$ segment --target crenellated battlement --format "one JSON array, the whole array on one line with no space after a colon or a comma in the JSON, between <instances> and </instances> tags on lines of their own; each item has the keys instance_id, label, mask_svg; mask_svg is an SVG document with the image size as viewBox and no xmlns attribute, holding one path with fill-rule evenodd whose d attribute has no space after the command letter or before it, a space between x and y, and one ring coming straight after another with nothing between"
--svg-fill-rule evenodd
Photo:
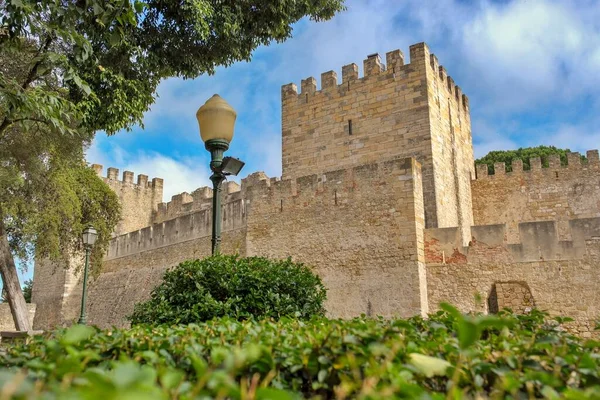
<instances>
[{"instance_id":1,"label":"crenellated battlement","mask_svg":"<svg viewBox=\"0 0 600 400\"><path fill-rule=\"evenodd\" d=\"M337 90L338 94L344 95L354 87L359 87L370 79L380 79L390 78L396 80L401 86L403 78L408 78L408 74L414 70L421 67L423 58L429 55L429 65L435 75L444 85L451 96L455 98L456 103L468 110L469 104L468 97L462 93L461 89L447 73L445 68L441 66L435 54L431 53L424 42L410 46L410 58L412 63L406 64L403 52L398 49L386 53L386 65L382 61L380 55L376 53L369 55L363 62L364 75L360 78L358 66L355 62L342 67L341 83L339 82L337 73L333 70L322 73L320 79L321 84L318 90L316 77L309 77L301 81L299 93L296 83L290 83L282 86L281 92L283 101L294 98L304 101L309 101L310 97L330 93Z\"/></svg>"},{"instance_id":2,"label":"crenellated battlement","mask_svg":"<svg viewBox=\"0 0 600 400\"><path fill-rule=\"evenodd\" d=\"M206 209L212 207L213 189L205 186L201 187L190 193L185 192L172 196L171 201L158 204L158 207L154 222L159 222L177 217L183 215ZM222 186L222 203L224 204L241 199L240 185L233 181L225 181Z\"/></svg>"},{"instance_id":3,"label":"crenellated battlement","mask_svg":"<svg viewBox=\"0 0 600 400\"><path fill-rule=\"evenodd\" d=\"M554 154L547 157L548 167L543 166L541 157L529 158L530 169L525 170L522 160L513 160L511 164L511 171L507 171L507 167L504 162L499 162L494 164L494 174L489 174L489 170L487 164L480 164L476 165L476 180L489 179L501 179L530 174L545 174L557 179L563 177L571 178L573 173L583 172L588 170L595 171L600 170L599 150L590 150L586 152L587 162L582 162L581 154L577 152L567 153L567 165L561 165L560 155ZM568 175L560 174L560 171L568 172Z\"/></svg>"},{"instance_id":4,"label":"crenellated battlement","mask_svg":"<svg viewBox=\"0 0 600 400\"><path fill-rule=\"evenodd\" d=\"M241 186L234 182L226 182L223 189L223 231L239 229L245 227L248 207L256 213L267 215L271 213L295 213L305 209L316 210L332 207L344 208L350 205L358 207L368 199L383 197L394 203L394 195L407 202L398 205L397 209L385 208L386 217L413 218L419 210L407 206L421 201L420 190L421 186L420 165L412 158L388 160L388 161L290 179L269 178L264 172L256 172L243 179ZM212 189L203 186L192 193L183 193L173 196L171 202L160 204L156 218L152 225L120 235L111 240L107 255L108 260L208 236L211 232ZM372 192L372 187L378 187L380 193L375 197ZM415 223L412 219L410 227L415 228Z\"/></svg>"},{"instance_id":5,"label":"crenellated battlement","mask_svg":"<svg viewBox=\"0 0 600 400\"><path fill-rule=\"evenodd\" d=\"M430 56L430 65L435 75L442 85L441 86L446 88L448 95L453 98L458 105L463 107L465 111L469 111L469 100L467 95L463 94L461 88L456 84L454 80L447 72L444 66L440 65L438 59L436 55L432 53Z\"/></svg>"},{"instance_id":6,"label":"crenellated battlement","mask_svg":"<svg viewBox=\"0 0 600 400\"><path fill-rule=\"evenodd\" d=\"M111 182L124 184L130 186L137 186L141 188L163 189L163 178L153 178L150 182L148 179L148 175L141 174L137 175L137 182L134 184L134 173L130 171L123 171L122 178L123 179L119 180L119 168L109 167L108 166L106 176L103 176L103 166L99 164L92 164L91 167L100 177Z\"/></svg>"},{"instance_id":7,"label":"crenellated battlement","mask_svg":"<svg viewBox=\"0 0 600 400\"><path fill-rule=\"evenodd\" d=\"M560 223L556 221L544 221L522 222L517 225L520 233L520 241L516 243L509 243L507 239L508 227L504 224L474 226L471 228L472 238L468 246L462 246L458 228L425 229L425 251L427 263L456 264L472 263L471 264L494 262L499 263L526 262L581 259L589 255L589 248L588 243L590 239L600 237L600 217L569 220L566 226L571 240L561 240Z\"/></svg>"}]
</instances>

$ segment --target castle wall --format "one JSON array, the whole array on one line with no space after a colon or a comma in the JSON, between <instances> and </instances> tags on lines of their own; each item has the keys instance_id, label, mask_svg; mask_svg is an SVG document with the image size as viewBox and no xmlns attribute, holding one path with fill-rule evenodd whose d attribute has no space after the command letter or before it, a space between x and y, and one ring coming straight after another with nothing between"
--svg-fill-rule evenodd
<instances>
[{"instance_id":1,"label":"castle wall","mask_svg":"<svg viewBox=\"0 0 600 400\"><path fill-rule=\"evenodd\" d=\"M462 94L461 88L456 85L443 66L439 65L437 57L433 54L429 55L425 47L425 59L429 58L429 63L431 68L427 68L427 76L432 145L432 158L434 174L434 183L436 190L436 209L441 210L437 215L437 225L429 224L428 227L446 227L459 226L461 230L462 242L466 245L470 238L470 228L473 224L473 216L471 194L471 179L475 177L469 106L468 98Z\"/></svg>"},{"instance_id":2,"label":"castle wall","mask_svg":"<svg viewBox=\"0 0 600 400\"><path fill-rule=\"evenodd\" d=\"M326 308L332 316L345 317L356 316L363 312L373 315L413 315L427 312L427 304L423 246L423 206L420 167L413 159L399 159L285 181L267 178L263 173L256 173L243 180L239 198L224 204L222 252L285 258L290 256L315 268L329 290ZM121 235L112 240L106 256L102 273L91 280L88 297L88 322L104 327L128 325L125 317L131 313L135 304L148 298L153 287L159 284L165 269L186 260L210 255L211 212L210 208L186 214L186 206L179 209L182 215L140 230ZM66 318L79 313L81 284L78 280L78 285L63 303L61 317Z\"/></svg>"},{"instance_id":3,"label":"castle wall","mask_svg":"<svg viewBox=\"0 0 600 400\"><path fill-rule=\"evenodd\" d=\"M33 280L32 295L32 303L37 305L35 316L33 322L33 329L47 330L60 325L62 321L62 306L65 290L65 283L67 272L64 266L59 265L46 259L42 260L36 258Z\"/></svg>"},{"instance_id":4,"label":"castle wall","mask_svg":"<svg viewBox=\"0 0 600 400\"><path fill-rule=\"evenodd\" d=\"M155 224L146 228L119 236L112 240L104 260L102 272L97 276L90 279L87 305L88 323L104 327L116 326L121 327L128 325L125 317L131 313L135 304L148 299L153 288L161 282L164 272L169 268L187 260L202 258L211 255L211 209L206 209ZM242 199L223 204L223 227L221 249L222 253L246 255L245 218L245 210ZM76 285L73 289L73 295L65 299L62 308L62 318L68 322L79 315L82 287L80 276L77 277Z\"/></svg>"},{"instance_id":5,"label":"castle wall","mask_svg":"<svg viewBox=\"0 0 600 400\"><path fill-rule=\"evenodd\" d=\"M158 204L162 202L163 192L163 179L159 178L153 178L149 183L147 175L141 174L137 176L137 183L134 183L134 173L130 171L123 171L122 180L118 180L119 170L116 168L107 168L107 177L102 177L103 165L93 164L92 167L104 181L118 196L122 207L121 220L115 229L114 234L119 235L128 232L134 231L150 225L155 221L153 219L157 211Z\"/></svg>"},{"instance_id":6,"label":"castle wall","mask_svg":"<svg viewBox=\"0 0 600 400\"><path fill-rule=\"evenodd\" d=\"M384 162L312 175L294 180L261 180L250 185L245 193L248 203L247 251L249 255L262 255L274 258L291 258L314 267L328 289L327 312L332 317L354 317L360 314L389 316L396 315L406 316L427 313L427 305L422 232L424 224L420 166L412 159L398 159Z\"/></svg>"},{"instance_id":7,"label":"castle wall","mask_svg":"<svg viewBox=\"0 0 600 400\"><path fill-rule=\"evenodd\" d=\"M543 168L539 158L530 160L531 170L523 171L523 163L519 160L512 163L512 172L505 172L505 163L497 163L494 175L488 175L487 166L477 165L477 179L472 181L471 185L473 196L473 210L475 225L492 224L507 224L507 239L509 243L517 243L522 240L518 227L518 222L552 220L558 221L558 234L561 239L570 240L569 220L576 218L600 217L600 162L597 150L587 152L587 163L582 163L578 153L569 153L567 166L561 166L558 155L549 156L549 168Z\"/></svg>"},{"instance_id":8,"label":"castle wall","mask_svg":"<svg viewBox=\"0 0 600 400\"><path fill-rule=\"evenodd\" d=\"M555 315L569 316L575 320L567 326L571 330L586 337L592 335L596 319L600 316L600 239L600 218L569 220L569 227L573 241L559 241L557 225L552 220L519 224L522 242L517 244L506 243L506 227L502 225L479 226L473 227L473 239L469 247L461 247L459 230L455 228L425 230L425 252L427 263L428 296L431 310L437 309L440 302L449 302L465 312L471 311L492 312L507 306L520 313L536 307Z\"/></svg>"},{"instance_id":9,"label":"castle wall","mask_svg":"<svg viewBox=\"0 0 600 400\"><path fill-rule=\"evenodd\" d=\"M352 64L342 67L342 83L338 85L337 74L332 71L321 74L321 90L317 90L316 80L312 77L303 80L300 94L294 84L282 86L282 135L283 179L375 162L394 157L414 157L422 166L426 225L430 227L463 226L466 239L472 222L470 195L470 183L473 159L470 131L470 119L467 99L430 52L424 42L410 47L410 64L404 65L404 55L398 50L386 53L387 69L376 53L364 60L364 77L359 78L357 64Z\"/></svg>"},{"instance_id":10,"label":"castle wall","mask_svg":"<svg viewBox=\"0 0 600 400\"><path fill-rule=\"evenodd\" d=\"M9 304L5 302L6 303L0 303L0 331L15 331L17 330L15 326L12 314L10 308ZM36 310L36 304L28 303L27 306L29 322L33 324L34 317Z\"/></svg>"}]
</instances>

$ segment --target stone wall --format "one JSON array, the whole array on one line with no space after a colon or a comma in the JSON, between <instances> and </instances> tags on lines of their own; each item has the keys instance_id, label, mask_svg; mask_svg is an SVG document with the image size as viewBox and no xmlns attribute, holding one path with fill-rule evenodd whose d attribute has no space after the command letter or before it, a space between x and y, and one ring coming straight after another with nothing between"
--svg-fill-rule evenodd
<instances>
[{"instance_id":1,"label":"stone wall","mask_svg":"<svg viewBox=\"0 0 600 400\"><path fill-rule=\"evenodd\" d=\"M289 256L314 267L329 290L327 308L330 315L340 317L356 316L363 312L372 315L412 315L427 312L427 296L422 233L424 224L420 165L412 159L399 159L290 180L270 179L260 172L242 180L241 191L224 204L222 252L285 258ZM89 322L102 327L127 326L126 316L132 312L134 304L148 298L153 287L159 283L165 270L185 260L204 257L210 254L211 210L207 208L179 216L140 230L121 235L112 240L104 264L103 272L90 282L87 309ZM74 275L78 280L69 297L54 301L62 305L59 317L66 323L74 321L78 316L81 297L80 275ZM63 286L67 279L61 274Z\"/></svg>"},{"instance_id":2,"label":"stone wall","mask_svg":"<svg viewBox=\"0 0 600 400\"><path fill-rule=\"evenodd\" d=\"M133 231L149 226L154 222L154 218L157 212L158 204L162 202L163 192L163 179L159 178L154 178L148 182L148 176L141 174L137 176L137 183L134 183L134 173L130 171L123 171L122 180L118 180L119 169L111 167L107 169L107 176L103 178L104 182L119 196L122 208L122 213L121 220L115 229L115 235ZM97 173L102 178L103 165L93 164L92 167Z\"/></svg>"},{"instance_id":3,"label":"stone wall","mask_svg":"<svg viewBox=\"0 0 600 400\"><path fill-rule=\"evenodd\" d=\"M32 295L32 303L37 304L37 308L33 322L33 329L40 330L48 330L60 325L62 321L62 306L65 290L65 283L67 272L65 267L52 262L46 259L42 260L36 258L33 280Z\"/></svg>"},{"instance_id":4,"label":"stone wall","mask_svg":"<svg viewBox=\"0 0 600 400\"><path fill-rule=\"evenodd\" d=\"M557 225L553 222L520 223L519 229L523 243L511 244L506 242L506 230L504 225L481 226L473 227L473 239L468 247L461 247L458 228L431 229L425 230L425 250L427 266L428 295L431 309L435 310L442 301L458 306L462 311L494 312L498 308L509 307L518 312L524 312L533 307L548 311L553 315L568 316L576 320L568 326L572 330L584 336L590 336L600 312L600 218L569 220L569 228L574 241L559 241Z\"/></svg>"},{"instance_id":5,"label":"stone wall","mask_svg":"<svg viewBox=\"0 0 600 400\"><path fill-rule=\"evenodd\" d=\"M519 222L556 220L558 224L558 234L561 239L567 240L571 239L568 221L575 218L587 218L600 216L600 165L598 150L587 151L587 163L582 163L579 153L569 153L567 166L561 166L558 155L548 156L549 168L543 168L540 158L530 159L531 169L523 171L523 163L519 160L512 163L512 172L506 172L504 163L497 163L494 175L488 175L487 165L477 165L477 179L472 181L473 207L474 220L476 225L507 224L507 239L509 243L519 243L521 239L518 227Z\"/></svg>"},{"instance_id":6,"label":"stone wall","mask_svg":"<svg viewBox=\"0 0 600 400\"><path fill-rule=\"evenodd\" d=\"M473 217L470 180L475 177L469 106L468 98L463 94L461 89L447 73L444 67L440 65L436 56L428 53L427 47L424 47L425 59L429 59L430 66L427 70L427 76L432 144L432 159L434 174L434 182L436 193L436 209L443 211L437 213L437 224L429 224L428 227L448 227L457 226L461 228L461 237L463 244L467 244L470 238L470 228L473 224Z\"/></svg>"},{"instance_id":7,"label":"stone wall","mask_svg":"<svg viewBox=\"0 0 600 400\"><path fill-rule=\"evenodd\" d=\"M424 224L420 165L412 159L400 159L312 175L303 178L278 181L263 179L249 186L245 193L248 204L247 251L249 255L262 255L275 258L289 257L314 267L328 289L327 312L334 317L352 317L360 314L389 316L396 315L406 316L427 313L427 306L422 231Z\"/></svg>"},{"instance_id":8,"label":"stone wall","mask_svg":"<svg viewBox=\"0 0 600 400\"><path fill-rule=\"evenodd\" d=\"M341 85L334 71L321 73L321 90L317 90L316 78L310 77L302 81L300 94L294 83L282 86L282 137L283 179L376 162L390 158L414 157L422 166L426 225L430 227L465 226L467 236L472 222L469 185L473 162L468 101L423 42L410 47L410 64L404 64L404 55L398 50L386 53L387 69L376 53L364 60L364 76L359 78L357 64L343 66Z\"/></svg>"},{"instance_id":9,"label":"stone wall","mask_svg":"<svg viewBox=\"0 0 600 400\"><path fill-rule=\"evenodd\" d=\"M0 303L0 331L15 331L16 329L10 308L9 303ZM34 316L36 312L36 304L30 303L27 306L30 324L33 325Z\"/></svg>"}]
</instances>

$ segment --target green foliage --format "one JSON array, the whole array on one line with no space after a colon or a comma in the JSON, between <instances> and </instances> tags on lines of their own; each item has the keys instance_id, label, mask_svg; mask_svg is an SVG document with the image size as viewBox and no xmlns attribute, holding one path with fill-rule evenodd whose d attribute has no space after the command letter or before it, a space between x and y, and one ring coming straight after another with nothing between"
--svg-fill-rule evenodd
<instances>
[{"instance_id":1,"label":"green foliage","mask_svg":"<svg viewBox=\"0 0 600 400\"><path fill-rule=\"evenodd\" d=\"M15 255L25 261L34 254L54 260L61 260L65 266L73 252L82 252L81 234L88 225L93 225L98 232L98 238L91 254L91 261L94 271L98 271L101 264L102 256L106 251L112 232L120 217L120 204L117 196L92 169L80 162L66 164L62 163L52 163L47 167L40 168L35 179L22 179L10 187L10 191L4 196L0 195L0 208L3 213L5 228Z\"/></svg>"},{"instance_id":2,"label":"green foliage","mask_svg":"<svg viewBox=\"0 0 600 400\"><path fill-rule=\"evenodd\" d=\"M24 282L24 285L22 289L24 298L25 298L26 303L31 303L33 285L33 281L30 279Z\"/></svg>"},{"instance_id":3,"label":"green foliage","mask_svg":"<svg viewBox=\"0 0 600 400\"><path fill-rule=\"evenodd\" d=\"M47 128L67 133L102 130L110 134L142 122L143 114L154 101L156 88L162 79L170 77L194 78L202 74L214 73L216 66L227 66L237 61L250 60L252 52L259 46L283 41L291 36L292 24L307 16L314 20L330 19L335 13L343 9L343 0L289 0L269 1L239 0L228 2L210 0L180 1L149 0L145 1L93 0L82 2L58 2L51 0L1 0L3 12L0 16L0 57L26 56L20 67L23 76L17 80L0 72L0 136L7 125L42 124Z\"/></svg>"},{"instance_id":4,"label":"green foliage","mask_svg":"<svg viewBox=\"0 0 600 400\"><path fill-rule=\"evenodd\" d=\"M0 366L5 368L0 377L2 393L12 390L13 398L125 399L197 399L214 398L247 399L356 398L360 399L415 398L429 399L500 398L516 399L535 398L596 399L600 394L600 342L592 340L584 341L565 333L557 321L536 310L527 315L517 316L503 313L498 316L463 316L450 306L444 306L445 310L427 318L330 320L318 319L307 321L287 319L272 321L217 319L204 323L175 327L139 325L131 329L102 331L90 327L78 326L43 337L36 338L28 344L8 348L0 358Z\"/></svg>"},{"instance_id":5,"label":"green foliage","mask_svg":"<svg viewBox=\"0 0 600 400\"><path fill-rule=\"evenodd\" d=\"M262 257L239 258L238 256L219 255L200 260L186 261L167 271L164 276L162 283L153 290L150 300L136 305L130 319L133 324L186 324L204 321L217 317L228 316L238 320L252 318L278 318L288 316L304 319L324 314L323 302L326 298L326 291L319 277L304 265L295 263L290 260L272 260Z\"/></svg>"},{"instance_id":6,"label":"green foliage","mask_svg":"<svg viewBox=\"0 0 600 400\"><path fill-rule=\"evenodd\" d=\"M512 171L511 160L522 160L524 169L529 171L530 167L530 158L541 157L543 167L548 167L548 155L559 154L562 166L567 165L567 153L572 152L568 149L560 149L553 146L542 146L525 148L521 148L514 150L492 151L483 157L476 160L474 164L484 164L488 165L488 174L494 174L494 163L499 162L505 162L507 172ZM586 160L585 156L581 156L582 161Z\"/></svg>"}]
</instances>

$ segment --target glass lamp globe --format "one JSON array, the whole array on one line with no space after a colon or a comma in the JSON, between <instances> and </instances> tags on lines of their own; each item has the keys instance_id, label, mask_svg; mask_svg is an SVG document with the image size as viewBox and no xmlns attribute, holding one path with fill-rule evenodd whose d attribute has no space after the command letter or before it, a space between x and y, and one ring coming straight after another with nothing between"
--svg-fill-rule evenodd
<instances>
[{"instance_id":1,"label":"glass lamp globe","mask_svg":"<svg viewBox=\"0 0 600 400\"><path fill-rule=\"evenodd\" d=\"M212 140L220 140L230 143L233 137L235 120L237 115L234 109L222 98L216 93L203 105L197 110L196 117L198 121L201 139L205 142Z\"/></svg>"},{"instance_id":2,"label":"glass lamp globe","mask_svg":"<svg viewBox=\"0 0 600 400\"><path fill-rule=\"evenodd\" d=\"M97 232L94 228L90 226L85 229L82 235L82 238L84 245L89 246L93 246L97 238Z\"/></svg>"}]
</instances>

